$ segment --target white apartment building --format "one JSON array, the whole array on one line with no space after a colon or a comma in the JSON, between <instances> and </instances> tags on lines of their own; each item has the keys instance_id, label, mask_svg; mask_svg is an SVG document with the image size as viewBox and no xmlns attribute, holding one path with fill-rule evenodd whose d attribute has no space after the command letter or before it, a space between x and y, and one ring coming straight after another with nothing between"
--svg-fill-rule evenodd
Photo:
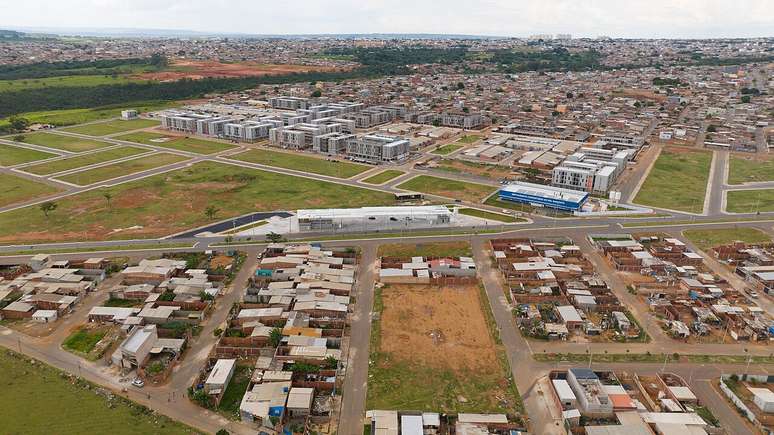
<instances>
[{"instance_id":1,"label":"white apartment building","mask_svg":"<svg viewBox=\"0 0 774 435\"><path fill-rule=\"evenodd\" d=\"M340 132L334 132L316 136L313 139L312 150L319 153L334 155L345 154L347 150L347 143L350 139L354 139L356 135Z\"/></svg>"},{"instance_id":2,"label":"white apartment building","mask_svg":"<svg viewBox=\"0 0 774 435\"><path fill-rule=\"evenodd\" d=\"M347 154L354 160L362 161L371 163L392 162L403 160L409 156L410 152L410 141L402 138L375 134L370 134L349 139L347 142Z\"/></svg>"},{"instance_id":3,"label":"white apartment building","mask_svg":"<svg viewBox=\"0 0 774 435\"><path fill-rule=\"evenodd\" d=\"M309 107L310 103L307 98L303 98L287 96L278 96L276 97L271 97L268 101L271 107L276 109L291 110L295 110L306 109Z\"/></svg>"}]
</instances>

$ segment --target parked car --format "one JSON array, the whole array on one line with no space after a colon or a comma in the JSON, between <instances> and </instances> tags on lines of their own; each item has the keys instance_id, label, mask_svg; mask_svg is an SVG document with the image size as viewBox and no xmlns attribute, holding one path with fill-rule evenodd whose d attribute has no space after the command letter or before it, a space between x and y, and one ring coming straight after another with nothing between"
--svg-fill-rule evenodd
<instances>
[{"instance_id":1,"label":"parked car","mask_svg":"<svg viewBox=\"0 0 774 435\"><path fill-rule=\"evenodd\" d=\"M134 386L138 388L140 388L144 387L144 382L143 380L139 378L136 378L130 383Z\"/></svg>"}]
</instances>

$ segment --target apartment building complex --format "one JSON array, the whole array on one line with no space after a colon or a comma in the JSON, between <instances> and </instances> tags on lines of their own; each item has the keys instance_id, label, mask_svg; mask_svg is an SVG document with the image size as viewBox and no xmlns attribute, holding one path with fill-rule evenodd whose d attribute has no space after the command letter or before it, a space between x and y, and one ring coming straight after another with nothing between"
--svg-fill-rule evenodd
<instances>
[{"instance_id":1,"label":"apartment building complex","mask_svg":"<svg viewBox=\"0 0 774 435\"><path fill-rule=\"evenodd\" d=\"M370 134L348 139L347 141L347 154L354 160L372 163L393 162L402 160L408 157L410 150L410 141L393 136Z\"/></svg>"},{"instance_id":2,"label":"apartment building complex","mask_svg":"<svg viewBox=\"0 0 774 435\"><path fill-rule=\"evenodd\" d=\"M564 162L554 168L552 172L552 185L568 189L585 191L591 193L606 194L624 170L632 152L624 151L610 150L599 148L582 147L579 151L567 157Z\"/></svg>"}]
</instances>

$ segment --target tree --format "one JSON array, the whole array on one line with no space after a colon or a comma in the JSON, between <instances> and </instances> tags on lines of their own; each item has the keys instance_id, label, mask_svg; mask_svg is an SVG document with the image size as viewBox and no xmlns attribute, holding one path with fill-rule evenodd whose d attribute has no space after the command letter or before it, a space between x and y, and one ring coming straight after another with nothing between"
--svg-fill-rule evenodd
<instances>
[{"instance_id":1,"label":"tree","mask_svg":"<svg viewBox=\"0 0 774 435\"><path fill-rule=\"evenodd\" d=\"M13 137L12 140L16 142L22 142L25 140L25 136L20 134Z\"/></svg>"},{"instance_id":2,"label":"tree","mask_svg":"<svg viewBox=\"0 0 774 435\"><path fill-rule=\"evenodd\" d=\"M465 88L465 86L463 82L458 82L456 86L458 90L461 90Z\"/></svg>"},{"instance_id":3,"label":"tree","mask_svg":"<svg viewBox=\"0 0 774 435\"><path fill-rule=\"evenodd\" d=\"M208 219L213 220L216 215L219 211L219 209L212 205L210 205L205 208L204 212Z\"/></svg>"},{"instance_id":4,"label":"tree","mask_svg":"<svg viewBox=\"0 0 774 435\"><path fill-rule=\"evenodd\" d=\"M741 102L746 104L751 102L751 97L748 95L745 95L741 97Z\"/></svg>"},{"instance_id":5,"label":"tree","mask_svg":"<svg viewBox=\"0 0 774 435\"><path fill-rule=\"evenodd\" d=\"M109 209L111 208L111 200L113 196L111 195L113 194L108 191L106 191L102 194L106 201Z\"/></svg>"},{"instance_id":6,"label":"tree","mask_svg":"<svg viewBox=\"0 0 774 435\"><path fill-rule=\"evenodd\" d=\"M230 435L230 433L225 429L221 429L216 432L216 435Z\"/></svg>"},{"instance_id":7,"label":"tree","mask_svg":"<svg viewBox=\"0 0 774 435\"><path fill-rule=\"evenodd\" d=\"M319 98L323 95L322 94L321 90L317 89L310 94L311 98Z\"/></svg>"},{"instance_id":8,"label":"tree","mask_svg":"<svg viewBox=\"0 0 774 435\"><path fill-rule=\"evenodd\" d=\"M266 235L267 242L268 241L272 243L278 243L283 241L284 240L283 236L274 232L271 232Z\"/></svg>"},{"instance_id":9,"label":"tree","mask_svg":"<svg viewBox=\"0 0 774 435\"><path fill-rule=\"evenodd\" d=\"M12 116L8 119L11 130L17 132L26 130L29 126L30 122L26 118L14 116Z\"/></svg>"},{"instance_id":10,"label":"tree","mask_svg":"<svg viewBox=\"0 0 774 435\"><path fill-rule=\"evenodd\" d=\"M338 366L338 361L333 355L329 356L325 359L325 368L330 369L336 369Z\"/></svg>"},{"instance_id":11,"label":"tree","mask_svg":"<svg viewBox=\"0 0 774 435\"><path fill-rule=\"evenodd\" d=\"M271 347L278 347L281 341L282 337L282 331L280 328L276 327L271 330L270 334L269 341Z\"/></svg>"},{"instance_id":12,"label":"tree","mask_svg":"<svg viewBox=\"0 0 774 435\"><path fill-rule=\"evenodd\" d=\"M55 202L47 201L40 204L40 210L43 211L44 215L48 218L50 212L53 212L58 206Z\"/></svg>"},{"instance_id":13,"label":"tree","mask_svg":"<svg viewBox=\"0 0 774 435\"><path fill-rule=\"evenodd\" d=\"M231 244L232 243L234 239L233 236L229 235L224 238L224 242L227 244Z\"/></svg>"}]
</instances>

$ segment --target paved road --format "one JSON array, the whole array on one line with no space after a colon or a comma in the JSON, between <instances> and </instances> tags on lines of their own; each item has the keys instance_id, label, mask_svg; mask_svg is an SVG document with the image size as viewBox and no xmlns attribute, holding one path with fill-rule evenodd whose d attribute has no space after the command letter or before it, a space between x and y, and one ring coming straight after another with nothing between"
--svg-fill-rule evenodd
<instances>
[{"instance_id":1,"label":"paved road","mask_svg":"<svg viewBox=\"0 0 774 435\"><path fill-rule=\"evenodd\" d=\"M723 396L713 386L714 380L704 379L690 383L693 391L701 401L703 405L707 407L720 421L721 426L730 434L739 435L756 435L756 432L750 428L748 422L741 417L736 410L731 407Z\"/></svg>"},{"instance_id":2,"label":"paved road","mask_svg":"<svg viewBox=\"0 0 774 435\"><path fill-rule=\"evenodd\" d=\"M369 345L374 284L376 278L377 258L377 245L373 243L366 243L361 246L361 256L355 295L355 305L351 325L351 334L343 389L342 406L340 415L339 432L344 435L361 435L364 422L369 361Z\"/></svg>"}]
</instances>

